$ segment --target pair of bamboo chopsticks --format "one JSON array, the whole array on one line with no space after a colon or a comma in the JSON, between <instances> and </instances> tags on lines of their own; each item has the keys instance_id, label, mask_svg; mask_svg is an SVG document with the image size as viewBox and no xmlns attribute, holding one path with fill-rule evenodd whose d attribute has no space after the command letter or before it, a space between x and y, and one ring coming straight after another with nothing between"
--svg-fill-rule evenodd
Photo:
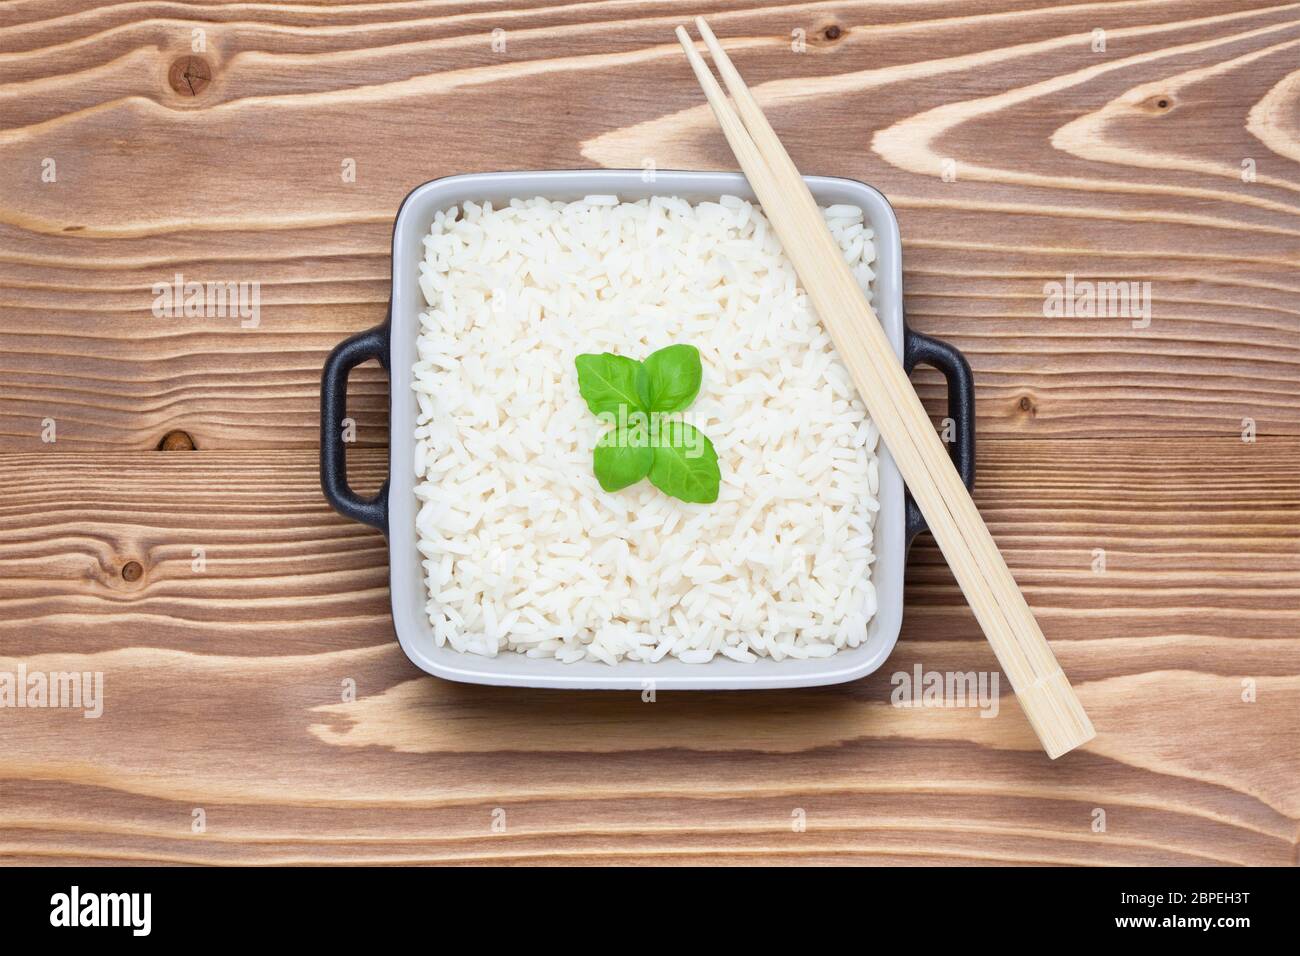
<instances>
[{"instance_id":1,"label":"pair of bamboo chopsticks","mask_svg":"<svg viewBox=\"0 0 1300 956\"><path fill-rule=\"evenodd\" d=\"M729 144L843 360L867 408L973 610L1044 749L1052 759L1090 740L1096 734L941 442L872 309L859 288L804 181L724 50L702 17L694 21L734 101L734 110L683 26L675 31Z\"/></svg>"}]
</instances>

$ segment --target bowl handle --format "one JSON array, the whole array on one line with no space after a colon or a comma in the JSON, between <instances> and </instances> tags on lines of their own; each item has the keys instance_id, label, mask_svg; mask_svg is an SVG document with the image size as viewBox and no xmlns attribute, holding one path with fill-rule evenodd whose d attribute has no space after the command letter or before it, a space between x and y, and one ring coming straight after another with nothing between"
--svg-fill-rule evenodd
<instances>
[{"instance_id":1,"label":"bowl handle","mask_svg":"<svg viewBox=\"0 0 1300 956\"><path fill-rule=\"evenodd\" d=\"M321 383L321 399L320 472L322 489L327 500L340 514L375 527L387 534L388 516L387 502L388 484L387 479L374 499L365 499L354 493L347 480L345 446L342 431L346 410L347 387L350 370L367 360L375 357L385 369L389 370L391 304L390 316L380 325L360 333L340 343L331 353L324 366Z\"/></svg>"},{"instance_id":2,"label":"bowl handle","mask_svg":"<svg viewBox=\"0 0 1300 956\"><path fill-rule=\"evenodd\" d=\"M919 363L929 365L940 371L946 380L948 417L953 421L953 438L950 444L949 452L967 489L972 490L975 483L975 397L972 371L963 353L951 344L915 331L904 325L904 369L910 374ZM926 520L909 492L905 495L906 542L909 549L916 535L929 529Z\"/></svg>"}]
</instances>

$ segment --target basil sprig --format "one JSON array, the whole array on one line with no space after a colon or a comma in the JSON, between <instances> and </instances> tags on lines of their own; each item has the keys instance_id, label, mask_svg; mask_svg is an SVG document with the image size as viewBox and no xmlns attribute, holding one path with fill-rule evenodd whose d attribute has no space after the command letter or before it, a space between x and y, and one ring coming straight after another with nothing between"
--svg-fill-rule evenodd
<instances>
[{"instance_id":1,"label":"basil sprig","mask_svg":"<svg viewBox=\"0 0 1300 956\"><path fill-rule=\"evenodd\" d=\"M645 478L665 493L691 503L712 503L718 499L720 473L716 451L708 437L688 423L668 416L685 410L697 397L703 376L699 352L694 346L679 344L655 351L642 362L612 353L582 354L575 359L580 393L593 414L614 425L599 438L593 453L593 470L602 488L608 492L618 491Z\"/></svg>"}]
</instances>

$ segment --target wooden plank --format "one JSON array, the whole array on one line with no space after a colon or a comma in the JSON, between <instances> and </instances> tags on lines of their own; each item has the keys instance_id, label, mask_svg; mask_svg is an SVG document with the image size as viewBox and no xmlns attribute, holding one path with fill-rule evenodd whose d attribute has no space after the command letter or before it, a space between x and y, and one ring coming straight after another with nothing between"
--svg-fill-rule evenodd
<instances>
[{"instance_id":1,"label":"wooden plank","mask_svg":"<svg viewBox=\"0 0 1300 956\"><path fill-rule=\"evenodd\" d=\"M401 197L418 182L457 171L584 165L731 168L731 162L668 31L685 8L631 18L619 3L483 9L447 5L312 11L257 4L149 19L131 7L104 8L64 0L21 8L2 21L0 162L31 187L9 191L0 212L0 448L29 449L52 417L69 445L145 449L179 426L206 448L309 447L315 440L317 374L327 348L347 334L381 320L387 296L389 227ZM976 368L982 433L1022 437L1238 433L1247 417L1266 433L1300 435L1300 231L1296 223L1295 56L1300 30L1295 4L1180 2L1042 6L1018 1L999 4L720 6L713 20L778 125L803 169L863 179L882 188L898 208L906 244L908 314L914 325L960 344ZM262 303L256 330L227 319L155 319L152 286L179 273L194 280L260 282ZM1045 286L1069 276L1151 283L1151 318L1044 318ZM363 369L354 397L363 443L384 444L383 377ZM197 54L212 76L196 97L167 83L169 64ZM918 386L938 418L942 406L937 378L922 373ZM190 52L193 28L205 30L205 53ZM41 182L44 160L56 162L57 182ZM356 160L357 181L344 182L341 163ZM1092 30L1106 30L1107 50L1094 51ZM804 30L805 52L792 51L791 31ZM1254 181L1242 182L1242 161L1254 162Z\"/></svg>"},{"instance_id":2,"label":"wooden plank","mask_svg":"<svg viewBox=\"0 0 1300 956\"><path fill-rule=\"evenodd\" d=\"M332 515L315 495L316 463L309 451L0 455L0 669L89 670L104 673L104 716L89 721L73 710L0 710L0 857L10 860L613 862L635 859L689 862L1293 863L1300 767L1290 737L1300 699L1300 554L1295 537L1300 488L1293 471L1300 440L1278 439L1257 443L986 440L977 500L1102 734L1076 758L1053 763L1042 757L1004 682L999 713L891 707L895 673L986 670L996 666L949 574L924 538L912 554L903 640L881 672L847 686L754 695L663 693L650 705L635 694L578 694L462 686L422 676L394 644L387 604L385 549L380 535ZM378 482L384 454L364 449L352 457L359 485ZM120 579L127 560L143 565L137 582ZM191 832L193 809L204 809L207 833ZM1107 549L1106 573L1091 570L1096 547ZM192 547L205 548L206 570L192 571ZM1106 833L1092 832L1095 809L1106 810ZM1256 702L1242 701L1243 678L1255 681ZM494 810L505 810L506 832L492 831ZM356 701L343 703L344 680L355 681Z\"/></svg>"}]
</instances>

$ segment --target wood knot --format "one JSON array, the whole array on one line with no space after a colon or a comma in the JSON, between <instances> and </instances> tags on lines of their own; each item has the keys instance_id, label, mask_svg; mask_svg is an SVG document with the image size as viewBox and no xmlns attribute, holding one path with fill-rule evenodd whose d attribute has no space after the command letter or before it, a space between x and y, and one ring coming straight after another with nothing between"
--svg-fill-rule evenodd
<instances>
[{"instance_id":1,"label":"wood knot","mask_svg":"<svg viewBox=\"0 0 1300 956\"><path fill-rule=\"evenodd\" d=\"M210 83L212 74L209 64L201 56L187 55L178 58L171 65L168 72L168 82L172 90L182 96L191 97L199 95Z\"/></svg>"},{"instance_id":2,"label":"wood knot","mask_svg":"<svg viewBox=\"0 0 1300 956\"><path fill-rule=\"evenodd\" d=\"M1018 406L1021 412L1032 414L1036 413L1036 406L1032 399L1028 396L1023 396L1019 399Z\"/></svg>"},{"instance_id":3,"label":"wood knot","mask_svg":"<svg viewBox=\"0 0 1300 956\"><path fill-rule=\"evenodd\" d=\"M1153 114L1165 114L1172 110L1175 104L1174 98L1168 94L1161 94L1151 97L1144 101L1142 105L1146 112Z\"/></svg>"},{"instance_id":4,"label":"wood knot","mask_svg":"<svg viewBox=\"0 0 1300 956\"><path fill-rule=\"evenodd\" d=\"M834 42L842 36L843 31L838 25L832 24L824 29L823 34L826 40Z\"/></svg>"},{"instance_id":5,"label":"wood knot","mask_svg":"<svg viewBox=\"0 0 1300 956\"><path fill-rule=\"evenodd\" d=\"M186 432L182 430L173 430L162 437L157 446L157 450L164 451L187 450L195 450L196 446L192 437Z\"/></svg>"},{"instance_id":6,"label":"wood knot","mask_svg":"<svg viewBox=\"0 0 1300 956\"><path fill-rule=\"evenodd\" d=\"M140 562L132 560L124 564L121 570L122 579L128 582L134 582L139 580L143 574L143 568Z\"/></svg>"}]
</instances>

